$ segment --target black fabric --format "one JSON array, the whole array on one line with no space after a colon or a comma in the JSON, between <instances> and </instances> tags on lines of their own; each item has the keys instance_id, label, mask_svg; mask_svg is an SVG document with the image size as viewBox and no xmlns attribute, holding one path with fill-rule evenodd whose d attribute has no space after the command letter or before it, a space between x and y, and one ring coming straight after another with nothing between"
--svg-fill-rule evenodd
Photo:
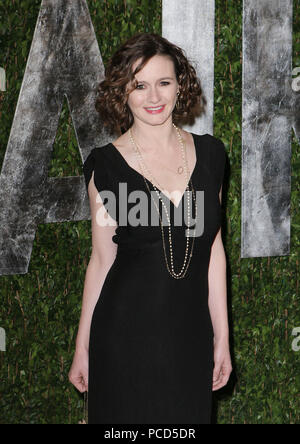
<instances>
[{"instance_id":1,"label":"black fabric","mask_svg":"<svg viewBox=\"0 0 300 444\"><path fill-rule=\"evenodd\" d=\"M218 193L223 180L225 161L225 147L221 140L207 134L200 136L193 134L197 157L196 165L191 177L195 191L204 191L204 233L195 239L194 249L188 271L183 279L175 279L171 277L166 267L160 226L128 226L119 224L112 241L118 244L117 256L106 277L93 315L90 336L89 365L89 424L209 424L211 415L213 360L213 330L208 305L208 270L211 247L221 223L221 209ZM143 177L129 165L114 145L109 144L93 149L84 163L83 169L87 187L94 170L95 184L99 192L109 190L116 194L116 203L120 201L118 183L126 183L128 194L136 190L142 190L149 196ZM175 272L179 272L183 264L186 242L185 232L186 226L173 226L173 220L176 209L170 201L174 263ZM123 210L107 206L107 210L118 223ZM164 226L165 242L169 261L168 227ZM137 203L127 203L127 213ZM153 186L146 180L152 191Z\"/></svg>"}]
</instances>

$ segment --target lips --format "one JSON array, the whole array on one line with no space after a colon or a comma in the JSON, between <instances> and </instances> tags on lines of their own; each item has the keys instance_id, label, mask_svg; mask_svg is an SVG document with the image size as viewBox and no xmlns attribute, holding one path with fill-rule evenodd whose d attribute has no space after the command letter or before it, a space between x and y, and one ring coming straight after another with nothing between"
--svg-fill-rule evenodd
<instances>
[{"instance_id":1,"label":"lips","mask_svg":"<svg viewBox=\"0 0 300 444\"><path fill-rule=\"evenodd\" d=\"M161 105L163 106L152 107L148 107L144 109L150 114L158 114L164 111L165 107L165 105Z\"/></svg>"}]
</instances>

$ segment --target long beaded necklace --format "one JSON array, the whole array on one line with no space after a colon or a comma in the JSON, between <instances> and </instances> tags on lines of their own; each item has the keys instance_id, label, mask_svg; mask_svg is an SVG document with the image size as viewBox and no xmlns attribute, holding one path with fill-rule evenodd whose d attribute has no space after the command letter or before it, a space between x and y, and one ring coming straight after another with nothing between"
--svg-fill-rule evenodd
<instances>
[{"instance_id":1,"label":"long beaded necklace","mask_svg":"<svg viewBox=\"0 0 300 444\"><path fill-rule=\"evenodd\" d=\"M187 259L189 246L190 230L190 219L191 213L190 198L190 194L189 192L187 201L188 207L188 225L185 255L183 265L179 273L174 272L173 249L170 218L164 202L160 195L160 191L162 189L157 180L154 180L153 176L143 161L141 153L134 139L130 127L129 132L130 140L137 157L141 170L145 169L151 178L151 182L159 199L162 203L168 220L170 253L171 271L167 259L165 244L163 225L160 212L154 200L154 203L159 215L162 234L163 246L166 264L168 271L173 278L178 279L184 278L188 269L192 256L195 238L193 235L192 245L188 261ZM182 153L182 157L185 165L186 180L188 181L189 177L189 171L187 162L186 147L179 130L173 123L173 126L176 130ZM192 194L195 205L195 216L197 221L197 207L192 180L190 179L188 185L187 183L186 191L190 191L189 187L189 183L191 183ZM143 174L142 175L146 185L152 198L153 198L146 180ZM159 186L160 190L154 185L154 181Z\"/></svg>"}]
</instances>

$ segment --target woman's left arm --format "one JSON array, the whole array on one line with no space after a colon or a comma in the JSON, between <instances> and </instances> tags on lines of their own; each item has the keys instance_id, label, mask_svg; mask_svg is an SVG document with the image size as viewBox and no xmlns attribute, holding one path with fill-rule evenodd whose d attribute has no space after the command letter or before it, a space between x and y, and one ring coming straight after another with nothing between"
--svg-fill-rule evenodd
<instances>
[{"instance_id":1,"label":"woman's left arm","mask_svg":"<svg viewBox=\"0 0 300 444\"><path fill-rule=\"evenodd\" d=\"M229 329L228 320L227 297L226 266L226 258L221 235L221 227L212 245L208 276L209 290L209 307L214 333L214 362L213 385L213 391L218 390L226 385L232 371L232 367L229 344ZM221 188L219 197L221 203L222 187Z\"/></svg>"}]
</instances>

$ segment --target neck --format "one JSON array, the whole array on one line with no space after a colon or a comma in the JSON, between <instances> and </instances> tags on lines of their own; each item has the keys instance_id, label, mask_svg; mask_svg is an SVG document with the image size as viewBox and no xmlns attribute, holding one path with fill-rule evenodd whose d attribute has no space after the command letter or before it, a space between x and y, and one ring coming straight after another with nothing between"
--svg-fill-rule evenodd
<instances>
[{"instance_id":1,"label":"neck","mask_svg":"<svg viewBox=\"0 0 300 444\"><path fill-rule=\"evenodd\" d=\"M141 122L135 122L131 128L133 136L141 151L145 154L154 155L157 153L165 153L166 155L175 149L178 143L177 135L172 123L171 118L168 121L161 125L152 126Z\"/></svg>"}]
</instances>

